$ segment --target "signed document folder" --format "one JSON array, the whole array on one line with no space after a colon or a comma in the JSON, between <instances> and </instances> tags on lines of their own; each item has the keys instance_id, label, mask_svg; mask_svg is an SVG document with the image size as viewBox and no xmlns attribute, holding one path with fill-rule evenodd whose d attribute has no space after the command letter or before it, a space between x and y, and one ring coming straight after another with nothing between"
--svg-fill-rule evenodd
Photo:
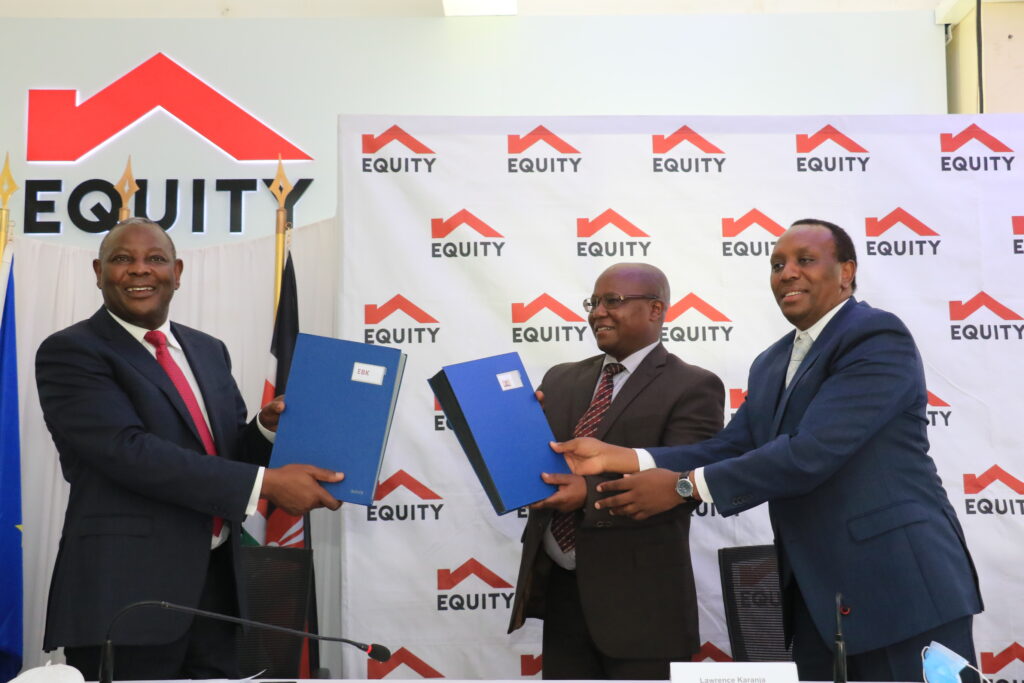
<instances>
[{"instance_id":1,"label":"signed document folder","mask_svg":"<svg viewBox=\"0 0 1024 683\"><path fill-rule=\"evenodd\" d=\"M496 512L503 514L547 497L556 491L556 487L542 482L541 472L568 473L569 469L562 456L551 450L549 442L555 440L518 354L511 353L445 366L428 381Z\"/></svg>"},{"instance_id":2,"label":"signed document folder","mask_svg":"<svg viewBox=\"0 0 1024 683\"><path fill-rule=\"evenodd\" d=\"M346 474L341 482L321 484L338 500L364 505L371 505L392 421L407 355L397 349L300 333L297 338L286 390L286 410L281 414L270 464L275 467L295 463L310 464Z\"/></svg>"}]
</instances>

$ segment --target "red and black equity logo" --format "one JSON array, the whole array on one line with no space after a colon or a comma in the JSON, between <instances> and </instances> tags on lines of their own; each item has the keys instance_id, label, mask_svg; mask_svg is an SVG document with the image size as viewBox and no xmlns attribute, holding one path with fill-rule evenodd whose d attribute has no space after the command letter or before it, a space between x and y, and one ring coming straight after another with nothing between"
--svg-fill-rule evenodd
<instances>
[{"instance_id":1,"label":"red and black equity logo","mask_svg":"<svg viewBox=\"0 0 1024 683\"><path fill-rule=\"evenodd\" d=\"M949 403L930 391L927 391L927 408L926 413L930 426L946 428L950 426L950 420L953 410Z\"/></svg>"},{"instance_id":2,"label":"red and black equity logo","mask_svg":"<svg viewBox=\"0 0 1024 683\"><path fill-rule=\"evenodd\" d=\"M433 427L435 431L452 431L452 424L447 419L437 398L433 396Z\"/></svg>"},{"instance_id":3,"label":"red and black equity logo","mask_svg":"<svg viewBox=\"0 0 1024 683\"><path fill-rule=\"evenodd\" d=\"M757 239L758 235L763 237L766 232L774 238L781 236L785 231L785 227L758 209L754 208L738 218L726 217L721 220L722 244L722 255L727 257L738 256L744 256L769 257L778 239Z\"/></svg>"},{"instance_id":4,"label":"red and black equity logo","mask_svg":"<svg viewBox=\"0 0 1024 683\"><path fill-rule=\"evenodd\" d=\"M956 134L944 133L940 134L940 165L942 172L987 172L1010 171L1015 158L1011 148L976 124L972 124Z\"/></svg>"},{"instance_id":5,"label":"red and black equity logo","mask_svg":"<svg viewBox=\"0 0 1024 683\"><path fill-rule=\"evenodd\" d=\"M1012 216L1012 234L1014 235L1012 243L1013 254L1024 254L1024 216Z\"/></svg>"},{"instance_id":6,"label":"red and black equity logo","mask_svg":"<svg viewBox=\"0 0 1024 683\"><path fill-rule=\"evenodd\" d=\"M708 640L701 647L692 657L690 661L697 662L711 661L718 662L731 662L734 660L719 647Z\"/></svg>"},{"instance_id":7,"label":"red and black equity logo","mask_svg":"<svg viewBox=\"0 0 1024 683\"><path fill-rule=\"evenodd\" d=\"M508 134L507 139L507 173L578 173L582 157L580 151L564 139L540 125L524 135Z\"/></svg>"},{"instance_id":8,"label":"red and black equity logo","mask_svg":"<svg viewBox=\"0 0 1024 683\"><path fill-rule=\"evenodd\" d=\"M404 647L400 648L393 652L387 662L379 662L367 657L367 679L382 679L403 665L423 678L444 678L444 675ZM401 676L402 679L408 676Z\"/></svg>"},{"instance_id":9,"label":"red and black equity logo","mask_svg":"<svg viewBox=\"0 0 1024 683\"><path fill-rule=\"evenodd\" d=\"M993 465L979 474L967 473L963 474L963 483L965 498L965 513L971 515L1024 515L1024 482L998 465Z\"/></svg>"},{"instance_id":10,"label":"red and black equity logo","mask_svg":"<svg viewBox=\"0 0 1024 683\"><path fill-rule=\"evenodd\" d=\"M503 235L483 220L466 209L461 209L448 218L431 218L431 257L436 258L453 258L500 257L505 244ZM493 239L481 240L480 237Z\"/></svg>"},{"instance_id":11,"label":"red and black equity logo","mask_svg":"<svg viewBox=\"0 0 1024 683\"><path fill-rule=\"evenodd\" d=\"M528 303L511 303L512 343L520 343L583 342L588 328L585 319L572 308L546 293L543 293Z\"/></svg>"},{"instance_id":12,"label":"red and black equity logo","mask_svg":"<svg viewBox=\"0 0 1024 683\"><path fill-rule=\"evenodd\" d=\"M867 149L829 124L812 134L796 134L796 167L798 172L866 172L870 157Z\"/></svg>"},{"instance_id":13,"label":"red and black equity logo","mask_svg":"<svg viewBox=\"0 0 1024 683\"><path fill-rule=\"evenodd\" d=\"M28 90L27 160L33 162L78 162L153 112L161 110L174 117L185 128L238 161L311 160L309 155L237 104L163 53L156 54L81 102L78 90L36 89ZM58 202L76 228L89 233L103 233L115 225L122 198L109 180L93 178L79 184L65 197L62 179L26 179L23 229L26 234L61 234L63 223L51 216L58 211ZM150 180L136 179L139 189L133 197L132 215L150 217L167 230L177 224L181 205L191 206L191 233L205 233L209 185L207 179L164 179L164 212L160 218L149 213ZM275 180L255 178L226 178L213 180L213 199L229 202L229 232L242 233L244 199L259 189L261 180L269 188ZM303 178L296 181L285 206L290 210L303 194L313 179ZM192 196L182 199L181 184L189 186ZM97 201L96 194L106 196L107 202Z\"/></svg>"},{"instance_id":14,"label":"red and black equity logo","mask_svg":"<svg viewBox=\"0 0 1024 683\"><path fill-rule=\"evenodd\" d=\"M437 569L437 611L469 611L510 609L514 596L514 586L474 558L470 558L454 570Z\"/></svg>"},{"instance_id":15,"label":"red and black equity logo","mask_svg":"<svg viewBox=\"0 0 1024 683\"><path fill-rule=\"evenodd\" d=\"M399 469L389 477L378 482L374 496L374 504L367 507L367 521L374 522L436 521L440 519L441 512L444 506L440 495L404 470ZM393 495L389 501L383 502Z\"/></svg>"},{"instance_id":16,"label":"red and black equity logo","mask_svg":"<svg viewBox=\"0 0 1024 683\"><path fill-rule=\"evenodd\" d=\"M1024 317L997 300L986 292L982 291L966 301L949 301L949 310L951 339L955 341L1020 341L1024 340ZM997 320L1003 322L961 322L975 316L981 319Z\"/></svg>"},{"instance_id":17,"label":"red and black equity logo","mask_svg":"<svg viewBox=\"0 0 1024 683\"><path fill-rule=\"evenodd\" d=\"M361 167L364 173L431 173L437 158L433 150L397 125L393 125L380 134L363 134L361 139L362 149Z\"/></svg>"},{"instance_id":18,"label":"red and black equity logo","mask_svg":"<svg viewBox=\"0 0 1024 683\"><path fill-rule=\"evenodd\" d=\"M1016 662L1024 663L1024 646L1016 642L1014 642L1000 652L980 652L980 658L979 662L981 672L986 675L993 676L999 673L1008 666ZM993 679L995 683L1017 683L1014 681L1008 681L1004 678Z\"/></svg>"},{"instance_id":19,"label":"red and black equity logo","mask_svg":"<svg viewBox=\"0 0 1024 683\"><path fill-rule=\"evenodd\" d=\"M670 135L652 135L652 167L654 173L722 173L726 159L724 151L685 124Z\"/></svg>"},{"instance_id":20,"label":"red and black equity logo","mask_svg":"<svg viewBox=\"0 0 1024 683\"><path fill-rule=\"evenodd\" d=\"M898 207L882 217L869 217L865 218L866 252L867 256L936 256L941 243L940 234L903 208ZM918 238L900 239L899 235L905 235L909 232L916 234Z\"/></svg>"},{"instance_id":21,"label":"red and black equity logo","mask_svg":"<svg viewBox=\"0 0 1024 683\"><path fill-rule=\"evenodd\" d=\"M438 321L401 294L397 294L382 305L368 304L364 305L364 343L389 345L387 344L436 343L439 328ZM387 327L383 322L393 316L398 316L390 320L391 324L404 322L411 320L419 325L400 327Z\"/></svg>"},{"instance_id":22,"label":"red and black equity logo","mask_svg":"<svg viewBox=\"0 0 1024 683\"><path fill-rule=\"evenodd\" d=\"M729 342L734 325L722 324L733 322L718 309L694 293L689 293L670 306L666 312L665 322L661 334L661 342ZM682 324L669 324L678 321Z\"/></svg>"},{"instance_id":23,"label":"red and black equity logo","mask_svg":"<svg viewBox=\"0 0 1024 683\"><path fill-rule=\"evenodd\" d=\"M577 217L577 257L601 257L634 258L647 257L651 244L650 237L645 231L610 207L593 218Z\"/></svg>"},{"instance_id":24,"label":"red and black equity logo","mask_svg":"<svg viewBox=\"0 0 1024 683\"><path fill-rule=\"evenodd\" d=\"M541 673L543 665L543 655L522 654L520 657L520 675L523 677L531 677Z\"/></svg>"},{"instance_id":25,"label":"red and black equity logo","mask_svg":"<svg viewBox=\"0 0 1024 683\"><path fill-rule=\"evenodd\" d=\"M740 388L730 388L728 392L727 402L731 414L734 415L736 413L746 400L748 392L744 389Z\"/></svg>"}]
</instances>

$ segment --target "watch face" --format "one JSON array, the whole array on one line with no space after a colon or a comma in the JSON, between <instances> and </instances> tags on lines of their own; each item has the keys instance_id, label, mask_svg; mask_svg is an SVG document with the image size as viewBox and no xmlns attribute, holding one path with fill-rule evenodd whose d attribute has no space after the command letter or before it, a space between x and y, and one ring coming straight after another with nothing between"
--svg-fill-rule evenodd
<instances>
[{"instance_id":1,"label":"watch face","mask_svg":"<svg viewBox=\"0 0 1024 683\"><path fill-rule=\"evenodd\" d=\"M688 498L692 497L693 491L693 485L685 474L680 476L680 477L676 484L676 490L679 495L684 498Z\"/></svg>"}]
</instances>

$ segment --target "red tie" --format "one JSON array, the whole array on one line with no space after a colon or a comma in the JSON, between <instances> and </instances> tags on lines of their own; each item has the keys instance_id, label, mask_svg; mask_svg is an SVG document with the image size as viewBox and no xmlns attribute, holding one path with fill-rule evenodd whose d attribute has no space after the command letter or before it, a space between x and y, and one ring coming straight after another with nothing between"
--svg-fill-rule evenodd
<instances>
[{"instance_id":1,"label":"red tie","mask_svg":"<svg viewBox=\"0 0 1024 683\"><path fill-rule=\"evenodd\" d=\"M195 395L182 371L169 352L165 334L158 330L151 330L144 335L144 339L156 348L156 360L168 375L185 404L198 432L207 455L217 455L214 441ZM219 536L223 525L223 519L219 517L213 517L213 536Z\"/></svg>"},{"instance_id":2,"label":"red tie","mask_svg":"<svg viewBox=\"0 0 1024 683\"><path fill-rule=\"evenodd\" d=\"M610 406L614 387L613 382L614 376L625 369L623 365L616 363L608 363L603 368L601 381L597 391L588 409L577 423L573 433L573 437L588 437L596 433L598 425ZM555 512L551 524L552 533L561 550L566 553L575 548L576 529L578 525L578 514Z\"/></svg>"}]
</instances>

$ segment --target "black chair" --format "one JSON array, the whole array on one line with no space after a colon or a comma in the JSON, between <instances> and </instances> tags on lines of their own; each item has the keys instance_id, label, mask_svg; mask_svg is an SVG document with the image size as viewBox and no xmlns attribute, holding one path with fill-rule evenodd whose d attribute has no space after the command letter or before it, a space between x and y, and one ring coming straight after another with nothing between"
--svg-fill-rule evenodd
<instances>
[{"instance_id":1,"label":"black chair","mask_svg":"<svg viewBox=\"0 0 1024 683\"><path fill-rule=\"evenodd\" d=\"M297 630L307 630L312 592L312 550L306 549L260 546L243 546L242 560L246 583L249 619ZM261 678L295 679L299 677L301 657L304 639L296 636L252 627L242 634L238 645L242 677L254 676L262 671Z\"/></svg>"},{"instance_id":2,"label":"black chair","mask_svg":"<svg viewBox=\"0 0 1024 683\"><path fill-rule=\"evenodd\" d=\"M791 648L785 647L777 557L774 545L760 545L718 549L724 607L733 659L737 661L792 661Z\"/></svg>"}]
</instances>

